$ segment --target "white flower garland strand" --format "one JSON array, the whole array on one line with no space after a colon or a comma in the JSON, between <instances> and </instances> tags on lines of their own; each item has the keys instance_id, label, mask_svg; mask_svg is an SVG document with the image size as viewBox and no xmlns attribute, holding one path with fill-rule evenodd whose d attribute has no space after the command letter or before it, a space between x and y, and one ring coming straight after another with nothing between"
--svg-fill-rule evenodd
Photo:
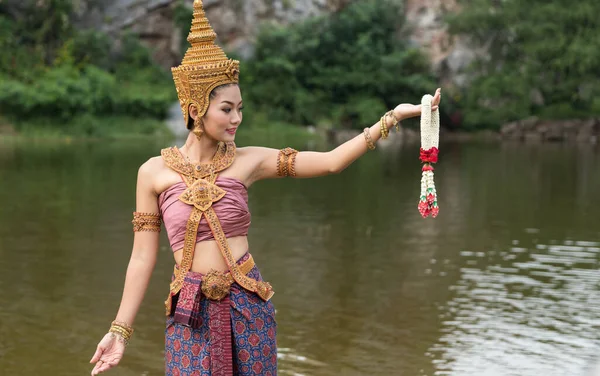
<instances>
[{"instance_id":1,"label":"white flower garland strand","mask_svg":"<svg viewBox=\"0 0 600 376\"><path fill-rule=\"evenodd\" d=\"M421 185L420 198L418 209L423 218L430 216L434 218L438 216L439 210L437 199L437 193L434 182L434 176L432 164L437 162L438 149L439 143L439 110L431 111L433 97L430 95L424 95L420 104L422 105L420 126L421 134L421 159L423 163Z\"/></svg>"}]
</instances>

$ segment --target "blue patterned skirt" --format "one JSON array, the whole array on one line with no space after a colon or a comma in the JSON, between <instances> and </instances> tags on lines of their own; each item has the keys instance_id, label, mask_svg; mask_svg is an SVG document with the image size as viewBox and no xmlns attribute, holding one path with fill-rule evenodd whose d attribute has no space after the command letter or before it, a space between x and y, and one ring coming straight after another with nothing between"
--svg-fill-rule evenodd
<instances>
[{"instance_id":1,"label":"blue patterned skirt","mask_svg":"<svg viewBox=\"0 0 600 376\"><path fill-rule=\"evenodd\" d=\"M277 374L276 324L274 307L271 301L264 301L255 293L246 290L233 282L229 296L220 302L214 302L204 297L199 289L193 290L198 292L196 309L191 312L188 324L178 323L173 314L167 317L165 336L165 370L167 376L219 376L231 375L248 376L252 375L273 376ZM227 338L231 338L231 349L214 346L215 331L219 331L223 327L232 333L218 333L220 338L225 334ZM203 274L188 271L182 288L200 283ZM224 306L228 307L231 325L222 325L223 317L212 314ZM261 281L263 280L258 269L255 265L247 275L252 278ZM176 308L178 295L175 295L172 306ZM238 263L248 258L244 256Z\"/></svg>"}]
</instances>

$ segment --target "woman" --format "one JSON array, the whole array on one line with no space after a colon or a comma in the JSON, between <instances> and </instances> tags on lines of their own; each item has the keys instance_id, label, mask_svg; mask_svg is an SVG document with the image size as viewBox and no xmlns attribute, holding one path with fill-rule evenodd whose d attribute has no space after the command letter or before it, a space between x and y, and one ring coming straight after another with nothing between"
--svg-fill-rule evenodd
<instances>
[{"instance_id":1,"label":"woman","mask_svg":"<svg viewBox=\"0 0 600 376\"><path fill-rule=\"evenodd\" d=\"M161 222L164 221L176 264L166 304L167 325L165 337L165 367L167 375L275 375L277 371L276 326L273 306L270 299L273 294L270 284L263 281L248 249L247 232L250 221L247 199L247 189L259 180L288 176L303 178L339 173L369 149L400 120L420 115L421 106L402 104L383 116L380 121L353 139L326 153L297 151L290 148L279 150L260 147L235 148L235 132L242 122L242 97L238 86L239 62L228 59L220 48L214 44L215 35L207 21L200 0L194 1L194 18L188 40L191 44L180 66L172 69L184 119L190 132L184 146L164 149L159 157L152 158L143 164L138 171L136 209L133 221L135 236L122 299L115 321L99 344L91 362L95 364L91 375L96 375L116 366L122 358L127 343L133 332L132 326L147 287L156 260ZM442 95L438 88L432 103L432 111L437 110Z\"/></svg>"}]
</instances>

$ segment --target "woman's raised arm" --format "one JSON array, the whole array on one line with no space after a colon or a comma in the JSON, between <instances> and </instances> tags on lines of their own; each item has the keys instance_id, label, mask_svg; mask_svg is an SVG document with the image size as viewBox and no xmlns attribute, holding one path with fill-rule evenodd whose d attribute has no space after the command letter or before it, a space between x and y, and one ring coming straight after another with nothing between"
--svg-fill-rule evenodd
<instances>
[{"instance_id":1,"label":"woman's raised arm","mask_svg":"<svg viewBox=\"0 0 600 376\"><path fill-rule=\"evenodd\" d=\"M258 156L259 162L252 181L287 176L306 178L322 176L341 172L368 150L368 141L377 142L381 136L380 123L378 122L359 135L328 152L319 152L305 151L296 153L293 149L281 150L259 147L251 148L252 153ZM421 105L400 104L393 110L394 116L399 121L412 117L419 116L421 112ZM437 110L441 99L441 90L437 89L432 102L432 111ZM388 130L395 125L391 116L387 116L385 125Z\"/></svg>"}]
</instances>

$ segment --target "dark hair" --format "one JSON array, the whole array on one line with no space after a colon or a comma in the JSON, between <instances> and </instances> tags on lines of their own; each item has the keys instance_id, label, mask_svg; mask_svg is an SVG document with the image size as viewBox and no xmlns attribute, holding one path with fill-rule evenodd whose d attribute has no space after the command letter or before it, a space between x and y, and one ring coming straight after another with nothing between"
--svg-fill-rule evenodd
<instances>
[{"instance_id":1,"label":"dark hair","mask_svg":"<svg viewBox=\"0 0 600 376\"><path fill-rule=\"evenodd\" d=\"M225 84L218 86L212 90L209 96L210 101L211 100L215 98L217 94L217 91L231 86L238 85L235 83L231 83L229 84ZM194 120L188 113L187 129L191 131L194 127Z\"/></svg>"}]
</instances>

